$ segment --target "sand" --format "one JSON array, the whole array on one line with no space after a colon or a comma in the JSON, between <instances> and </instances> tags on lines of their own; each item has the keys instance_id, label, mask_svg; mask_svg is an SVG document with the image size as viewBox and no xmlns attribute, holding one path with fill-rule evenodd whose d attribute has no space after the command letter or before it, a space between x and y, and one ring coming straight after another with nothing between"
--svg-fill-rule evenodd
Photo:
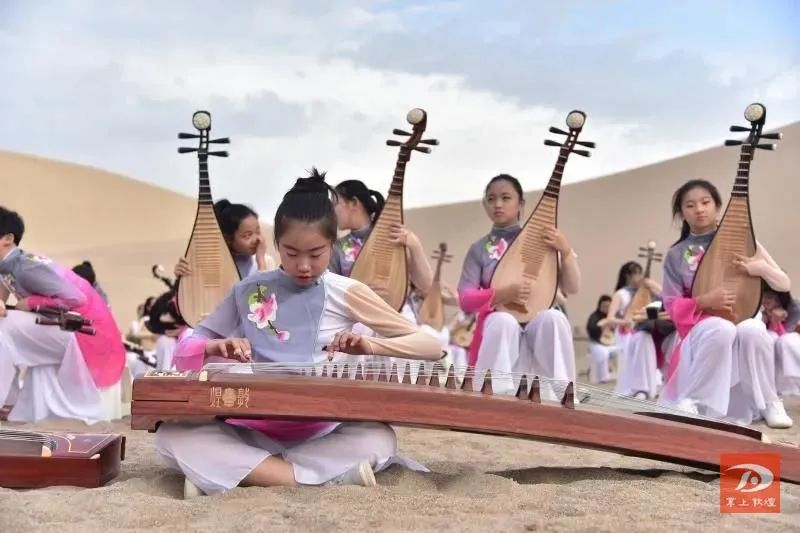
<instances>
[{"instance_id":1,"label":"sand","mask_svg":"<svg viewBox=\"0 0 800 533\"><path fill-rule=\"evenodd\" d=\"M151 530L186 533L197 531L407 530L430 531L658 531L800 531L800 486L782 483L782 510L781 514L723 515L719 512L719 476L712 472L607 453L506 438L427 430L398 428L400 451L421 461L434 472L428 475L395 468L378 475L379 487L269 488L237 488L224 495L182 501L182 477L162 467L154 452L152 434L130 430L127 420L97 425L92 430L124 433L127 437L127 454L120 476L105 487L92 490L64 487L25 491L0 489L0 531L86 532L128 530ZM757 424L774 438L800 441L800 429L774 431ZM88 429L79 423L57 422L40 424L38 428ZM790 398L786 406L796 422L800 422L800 398Z\"/></svg>"}]
</instances>

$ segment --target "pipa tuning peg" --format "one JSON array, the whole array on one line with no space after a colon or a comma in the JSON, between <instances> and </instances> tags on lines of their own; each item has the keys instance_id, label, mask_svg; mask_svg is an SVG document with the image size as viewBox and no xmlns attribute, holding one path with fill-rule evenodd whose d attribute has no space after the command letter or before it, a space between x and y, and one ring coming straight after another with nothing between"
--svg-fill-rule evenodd
<instances>
[{"instance_id":1,"label":"pipa tuning peg","mask_svg":"<svg viewBox=\"0 0 800 533\"><path fill-rule=\"evenodd\" d=\"M389 139L391 140L387 140L386 143L389 146L402 146L403 144L402 142L395 140Z\"/></svg>"},{"instance_id":2,"label":"pipa tuning peg","mask_svg":"<svg viewBox=\"0 0 800 533\"><path fill-rule=\"evenodd\" d=\"M223 144L230 144L230 138L224 137L225 138L220 138L207 141L210 143Z\"/></svg>"},{"instance_id":3,"label":"pipa tuning peg","mask_svg":"<svg viewBox=\"0 0 800 533\"><path fill-rule=\"evenodd\" d=\"M576 141L576 144L579 145L589 148L593 149L597 147L595 142L587 141Z\"/></svg>"},{"instance_id":4,"label":"pipa tuning peg","mask_svg":"<svg viewBox=\"0 0 800 533\"><path fill-rule=\"evenodd\" d=\"M564 146L560 143L549 139L545 139L544 144L548 146L553 146L560 147Z\"/></svg>"},{"instance_id":5,"label":"pipa tuning peg","mask_svg":"<svg viewBox=\"0 0 800 533\"><path fill-rule=\"evenodd\" d=\"M429 147L423 146L417 146L413 148L415 149L414 150L424 153L428 153L427 154L431 153L431 149Z\"/></svg>"},{"instance_id":6,"label":"pipa tuning peg","mask_svg":"<svg viewBox=\"0 0 800 533\"><path fill-rule=\"evenodd\" d=\"M574 148L571 152L584 157L590 157L591 155L591 153L587 150L574 150Z\"/></svg>"},{"instance_id":7,"label":"pipa tuning peg","mask_svg":"<svg viewBox=\"0 0 800 533\"><path fill-rule=\"evenodd\" d=\"M726 146L735 146L742 145L743 143L743 141L737 140L726 140L724 144Z\"/></svg>"},{"instance_id":8,"label":"pipa tuning peg","mask_svg":"<svg viewBox=\"0 0 800 533\"><path fill-rule=\"evenodd\" d=\"M405 136L409 136L412 134L408 132L400 129L395 128L394 130L393 128L393 134L398 135Z\"/></svg>"},{"instance_id":9,"label":"pipa tuning peg","mask_svg":"<svg viewBox=\"0 0 800 533\"><path fill-rule=\"evenodd\" d=\"M178 138L181 139L193 139L198 138L201 136L200 135L189 133L185 133L182 132L178 133Z\"/></svg>"},{"instance_id":10,"label":"pipa tuning peg","mask_svg":"<svg viewBox=\"0 0 800 533\"><path fill-rule=\"evenodd\" d=\"M198 150L197 148L181 147L178 148L178 153L186 153L197 152Z\"/></svg>"},{"instance_id":11,"label":"pipa tuning peg","mask_svg":"<svg viewBox=\"0 0 800 533\"><path fill-rule=\"evenodd\" d=\"M230 154L226 151L215 151L214 152L210 152L207 154L211 156L224 157L228 157L229 155Z\"/></svg>"},{"instance_id":12,"label":"pipa tuning peg","mask_svg":"<svg viewBox=\"0 0 800 533\"><path fill-rule=\"evenodd\" d=\"M566 131L559 129L561 128L553 127L552 126L549 128L549 132L556 134L563 135L568 135L570 134Z\"/></svg>"},{"instance_id":13,"label":"pipa tuning peg","mask_svg":"<svg viewBox=\"0 0 800 533\"><path fill-rule=\"evenodd\" d=\"M782 133L778 132L773 132L775 133L766 133L761 135L762 140L763 139L776 140L781 140L782 138Z\"/></svg>"},{"instance_id":14,"label":"pipa tuning peg","mask_svg":"<svg viewBox=\"0 0 800 533\"><path fill-rule=\"evenodd\" d=\"M425 140L421 140L420 143L434 146L438 146L439 145L439 141L436 139L423 139Z\"/></svg>"},{"instance_id":15,"label":"pipa tuning peg","mask_svg":"<svg viewBox=\"0 0 800 533\"><path fill-rule=\"evenodd\" d=\"M730 126L730 132L749 132L751 128L743 126L734 125Z\"/></svg>"},{"instance_id":16,"label":"pipa tuning peg","mask_svg":"<svg viewBox=\"0 0 800 533\"><path fill-rule=\"evenodd\" d=\"M769 144L760 144L756 145L756 148L766 150L776 150L777 146L778 145L771 143L767 143Z\"/></svg>"}]
</instances>

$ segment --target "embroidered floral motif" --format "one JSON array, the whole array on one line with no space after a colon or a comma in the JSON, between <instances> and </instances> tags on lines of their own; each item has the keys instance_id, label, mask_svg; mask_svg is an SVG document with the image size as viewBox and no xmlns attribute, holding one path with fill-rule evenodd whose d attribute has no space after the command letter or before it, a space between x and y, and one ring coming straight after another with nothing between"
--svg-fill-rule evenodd
<instances>
[{"instance_id":1,"label":"embroidered floral motif","mask_svg":"<svg viewBox=\"0 0 800 533\"><path fill-rule=\"evenodd\" d=\"M267 285L257 284L257 292L251 294L248 298L248 304L250 312L247 316L248 320L254 323L258 329L266 329L271 333L275 335L279 341L284 342L288 341L290 337L290 331L277 329L273 323L277 318L278 305L275 293L270 293L267 297L266 293Z\"/></svg>"},{"instance_id":2,"label":"embroidered floral motif","mask_svg":"<svg viewBox=\"0 0 800 533\"><path fill-rule=\"evenodd\" d=\"M485 248L489 256L490 260L499 260L503 255L506 251L508 247L508 243L503 237L497 238L496 236L492 236L486 241Z\"/></svg>"},{"instance_id":3,"label":"embroidered floral motif","mask_svg":"<svg viewBox=\"0 0 800 533\"><path fill-rule=\"evenodd\" d=\"M26 252L22 255L26 258L33 261L44 264L51 264L52 260L46 257Z\"/></svg>"},{"instance_id":4,"label":"embroidered floral motif","mask_svg":"<svg viewBox=\"0 0 800 533\"><path fill-rule=\"evenodd\" d=\"M15 288L15 278L11 273L7 273L0 276L0 283L5 286L8 291L16 296Z\"/></svg>"},{"instance_id":5,"label":"embroidered floral motif","mask_svg":"<svg viewBox=\"0 0 800 533\"><path fill-rule=\"evenodd\" d=\"M689 245L684 251L683 255L683 259L688 263L690 271L694 272L697 268L704 255L705 251L704 247L699 245Z\"/></svg>"},{"instance_id":6,"label":"embroidered floral motif","mask_svg":"<svg viewBox=\"0 0 800 533\"><path fill-rule=\"evenodd\" d=\"M355 262L363 246L363 241L360 239L349 234L343 241L341 247L346 261L351 262Z\"/></svg>"}]
</instances>

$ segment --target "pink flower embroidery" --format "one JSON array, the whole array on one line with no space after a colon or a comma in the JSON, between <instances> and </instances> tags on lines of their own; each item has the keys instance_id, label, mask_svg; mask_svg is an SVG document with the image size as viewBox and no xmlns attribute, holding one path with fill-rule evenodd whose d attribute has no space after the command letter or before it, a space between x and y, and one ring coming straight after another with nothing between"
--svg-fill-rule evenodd
<instances>
[{"instance_id":1,"label":"pink flower embroidery","mask_svg":"<svg viewBox=\"0 0 800 533\"><path fill-rule=\"evenodd\" d=\"M266 329L277 337L280 342L287 342L290 338L290 331L277 329L273 323L277 318L278 305L275 293L271 293L267 298L266 293L266 286L258 284L256 293L251 294L248 299L248 303L250 312L247 316L248 320L254 323L258 329Z\"/></svg>"},{"instance_id":2,"label":"pink flower embroidery","mask_svg":"<svg viewBox=\"0 0 800 533\"><path fill-rule=\"evenodd\" d=\"M702 246L689 245L684 252L683 256L685 261L688 263L690 271L693 272L697 271L698 266L704 255L705 251L704 247Z\"/></svg>"},{"instance_id":3,"label":"pink flower embroidery","mask_svg":"<svg viewBox=\"0 0 800 533\"><path fill-rule=\"evenodd\" d=\"M355 262L363 246L363 242L359 239L355 237L349 236L342 244L342 250L344 254L346 261L351 262Z\"/></svg>"},{"instance_id":4,"label":"pink flower embroidery","mask_svg":"<svg viewBox=\"0 0 800 533\"><path fill-rule=\"evenodd\" d=\"M500 238L492 237L486 244L486 250L488 253L490 260L499 260L503 255L506 251L508 247L508 242L504 238Z\"/></svg>"}]
</instances>

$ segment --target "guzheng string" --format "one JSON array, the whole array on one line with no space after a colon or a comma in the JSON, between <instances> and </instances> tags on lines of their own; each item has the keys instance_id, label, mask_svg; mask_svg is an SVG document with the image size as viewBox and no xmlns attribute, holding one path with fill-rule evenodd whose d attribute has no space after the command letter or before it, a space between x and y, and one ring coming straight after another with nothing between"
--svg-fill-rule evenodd
<instances>
[{"instance_id":1,"label":"guzheng string","mask_svg":"<svg viewBox=\"0 0 800 533\"><path fill-rule=\"evenodd\" d=\"M211 373L250 374L262 375L267 374L283 375L294 374L325 378L354 379L360 369L363 380L369 381L381 378L387 381L394 375L394 379L401 381L412 377L410 366L403 367L392 365L391 370L386 363L365 362L360 363L208 363L202 369ZM679 416L712 421L718 420L700 415L693 415L684 411L657 404L652 401L617 394L601 387L577 382L573 382L575 400L582 405L614 410L670 414ZM453 365L446 368L441 365L435 366L435 372L431 372L431 364L423 365L424 361L419 361L421 376L426 384L434 375L442 387L451 375L461 384L465 380L483 380L487 374L487 370L463 365ZM491 371L490 380L507 382L511 378L516 388L524 376L529 390L533 381L537 379L541 388L549 387L558 398L563 398L570 382L536 376L532 373L508 372L499 372Z\"/></svg>"},{"instance_id":2,"label":"guzheng string","mask_svg":"<svg viewBox=\"0 0 800 533\"><path fill-rule=\"evenodd\" d=\"M0 439L5 440L23 441L40 443L52 447L53 443L52 439L46 435L30 432L12 429L0 428Z\"/></svg>"}]
</instances>

